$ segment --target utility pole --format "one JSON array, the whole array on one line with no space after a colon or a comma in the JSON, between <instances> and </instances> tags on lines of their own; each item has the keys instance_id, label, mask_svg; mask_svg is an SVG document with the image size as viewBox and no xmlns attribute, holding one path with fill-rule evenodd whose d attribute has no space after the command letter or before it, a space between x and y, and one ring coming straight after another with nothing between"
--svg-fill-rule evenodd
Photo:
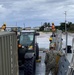
<instances>
[{"instance_id":1,"label":"utility pole","mask_svg":"<svg viewBox=\"0 0 74 75\"><path fill-rule=\"evenodd\" d=\"M67 45L68 39L67 28L66 21L67 23L66 18L67 12L65 10L65 28L66 40L66 56L67 54Z\"/></svg>"},{"instance_id":2,"label":"utility pole","mask_svg":"<svg viewBox=\"0 0 74 75\"><path fill-rule=\"evenodd\" d=\"M24 24L24 29L25 27L25 22Z\"/></svg>"}]
</instances>

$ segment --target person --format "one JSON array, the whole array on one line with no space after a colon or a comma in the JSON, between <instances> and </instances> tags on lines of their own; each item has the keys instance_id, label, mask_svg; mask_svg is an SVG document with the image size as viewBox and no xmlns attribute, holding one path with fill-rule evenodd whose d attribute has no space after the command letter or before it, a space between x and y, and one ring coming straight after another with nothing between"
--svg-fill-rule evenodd
<instances>
[{"instance_id":1,"label":"person","mask_svg":"<svg viewBox=\"0 0 74 75\"><path fill-rule=\"evenodd\" d=\"M49 39L50 44L49 42L49 49L50 51L50 47L53 42L52 43L53 38L51 36Z\"/></svg>"},{"instance_id":2,"label":"person","mask_svg":"<svg viewBox=\"0 0 74 75\"><path fill-rule=\"evenodd\" d=\"M52 30L52 36L55 36L55 33L56 29L54 23L52 23L52 28L51 26Z\"/></svg>"},{"instance_id":3,"label":"person","mask_svg":"<svg viewBox=\"0 0 74 75\"><path fill-rule=\"evenodd\" d=\"M49 38L50 43L52 43L52 37Z\"/></svg>"},{"instance_id":4,"label":"person","mask_svg":"<svg viewBox=\"0 0 74 75\"><path fill-rule=\"evenodd\" d=\"M56 43L54 37L50 37L49 40L50 44L49 45L49 49L50 51L50 46L53 44L56 49Z\"/></svg>"},{"instance_id":5,"label":"person","mask_svg":"<svg viewBox=\"0 0 74 75\"><path fill-rule=\"evenodd\" d=\"M44 61L46 69L45 70L45 75L49 75L49 74L51 70L52 75L56 75L56 64L57 66L56 59L57 55L61 56L64 55L61 51L56 51L53 44L52 44L49 51L47 51L45 57L45 61Z\"/></svg>"},{"instance_id":6,"label":"person","mask_svg":"<svg viewBox=\"0 0 74 75\"><path fill-rule=\"evenodd\" d=\"M55 26L53 22L52 25L52 31L55 31Z\"/></svg>"},{"instance_id":7,"label":"person","mask_svg":"<svg viewBox=\"0 0 74 75\"><path fill-rule=\"evenodd\" d=\"M6 31L6 24L4 23L1 28L1 31Z\"/></svg>"},{"instance_id":8,"label":"person","mask_svg":"<svg viewBox=\"0 0 74 75\"><path fill-rule=\"evenodd\" d=\"M51 45L53 39L52 38L51 36L49 39L50 45Z\"/></svg>"}]
</instances>

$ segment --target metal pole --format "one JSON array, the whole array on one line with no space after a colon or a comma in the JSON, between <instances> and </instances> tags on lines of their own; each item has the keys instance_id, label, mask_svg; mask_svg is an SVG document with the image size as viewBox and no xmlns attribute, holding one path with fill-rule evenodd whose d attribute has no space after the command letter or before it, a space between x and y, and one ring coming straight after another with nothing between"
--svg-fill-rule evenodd
<instances>
[{"instance_id":1,"label":"metal pole","mask_svg":"<svg viewBox=\"0 0 74 75\"><path fill-rule=\"evenodd\" d=\"M25 22L24 24L24 29L25 27Z\"/></svg>"},{"instance_id":2,"label":"metal pole","mask_svg":"<svg viewBox=\"0 0 74 75\"><path fill-rule=\"evenodd\" d=\"M65 13L65 27L66 39L66 56L67 54L67 41L68 37L67 34L68 36L67 31L66 19L66 10Z\"/></svg>"}]
</instances>

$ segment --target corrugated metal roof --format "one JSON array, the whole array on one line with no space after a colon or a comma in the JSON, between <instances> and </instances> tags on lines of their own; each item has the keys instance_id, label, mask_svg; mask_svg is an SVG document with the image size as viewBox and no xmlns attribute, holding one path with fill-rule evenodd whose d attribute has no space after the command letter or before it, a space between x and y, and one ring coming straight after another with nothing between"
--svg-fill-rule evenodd
<instances>
[{"instance_id":1,"label":"corrugated metal roof","mask_svg":"<svg viewBox=\"0 0 74 75\"><path fill-rule=\"evenodd\" d=\"M8 35L13 34L15 34L15 32L11 32L4 31L0 32L0 36Z\"/></svg>"}]
</instances>

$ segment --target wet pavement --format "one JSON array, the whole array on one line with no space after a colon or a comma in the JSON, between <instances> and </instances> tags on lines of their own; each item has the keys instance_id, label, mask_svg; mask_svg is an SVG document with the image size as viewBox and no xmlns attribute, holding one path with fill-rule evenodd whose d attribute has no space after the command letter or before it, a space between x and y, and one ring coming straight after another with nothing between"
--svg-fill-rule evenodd
<instances>
[{"instance_id":1,"label":"wet pavement","mask_svg":"<svg viewBox=\"0 0 74 75\"><path fill-rule=\"evenodd\" d=\"M44 62L45 56L45 52L41 51L39 53L41 54L39 54L41 57L41 62L40 63L36 63L36 74L34 75L45 75L45 66ZM48 74L51 75L51 74L52 73Z\"/></svg>"},{"instance_id":2,"label":"wet pavement","mask_svg":"<svg viewBox=\"0 0 74 75\"><path fill-rule=\"evenodd\" d=\"M45 66L44 61L45 57L45 53L42 52L44 51L40 51L41 61L42 62L36 63L36 74L34 75L45 75Z\"/></svg>"},{"instance_id":3,"label":"wet pavement","mask_svg":"<svg viewBox=\"0 0 74 75\"><path fill-rule=\"evenodd\" d=\"M37 62L36 65L36 70L35 75L45 75L45 66L44 61L45 57L45 53L42 52L44 51L40 51L39 54L41 57L41 62ZM18 75L24 75L24 71L22 70L20 70L20 74ZM51 75L50 73L49 75Z\"/></svg>"},{"instance_id":4,"label":"wet pavement","mask_svg":"<svg viewBox=\"0 0 74 75\"><path fill-rule=\"evenodd\" d=\"M48 39L51 34L52 33L48 34L40 34L42 35L38 36L37 41L39 44L39 48L44 48L41 50L45 50L49 48L49 39ZM36 64L36 74L34 75L45 75L45 66L44 61L45 57L45 53L42 52L44 51L40 51L39 54L41 57L41 62L37 63ZM69 44L67 45L72 45L72 39L73 37L72 36L68 36L68 41L71 41L67 43ZM63 46L62 47L66 46L65 45L65 35L62 35L63 41ZM21 69L20 71L20 74L18 75L24 75L24 73ZM50 73L49 75L51 75ZM70 39L69 40L69 38L70 38Z\"/></svg>"}]
</instances>

